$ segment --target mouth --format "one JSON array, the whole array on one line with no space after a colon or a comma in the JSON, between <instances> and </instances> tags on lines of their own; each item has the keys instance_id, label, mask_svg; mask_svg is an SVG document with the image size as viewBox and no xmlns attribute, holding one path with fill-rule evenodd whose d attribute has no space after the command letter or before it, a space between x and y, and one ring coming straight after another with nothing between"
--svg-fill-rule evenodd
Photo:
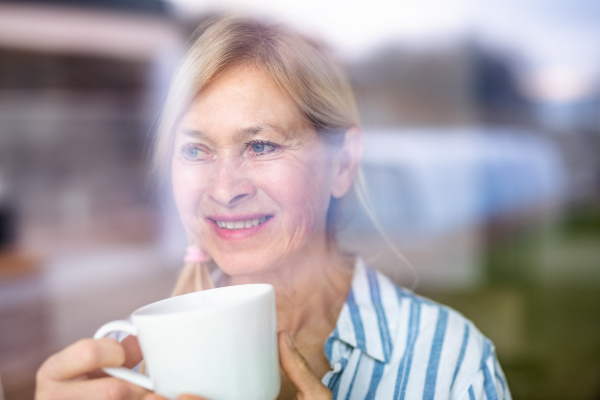
<instances>
[{"instance_id":1,"label":"mouth","mask_svg":"<svg viewBox=\"0 0 600 400\"><path fill-rule=\"evenodd\" d=\"M262 213L254 214L222 215L214 215L205 218L212 227L216 235L223 240L236 242L244 240L253 236L264 230L265 228L274 217L274 215L269 215Z\"/></svg>"},{"instance_id":2,"label":"mouth","mask_svg":"<svg viewBox=\"0 0 600 400\"><path fill-rule=\"evenodd\" d=\"M247 229L258 226L264 223L274 216L263 216L259 218L240 220L231 221L233 220L224 221L216 219L208 218L213 222L220 228L229 230L234 231L238 230Z\"/></svg>"}]
</instances>

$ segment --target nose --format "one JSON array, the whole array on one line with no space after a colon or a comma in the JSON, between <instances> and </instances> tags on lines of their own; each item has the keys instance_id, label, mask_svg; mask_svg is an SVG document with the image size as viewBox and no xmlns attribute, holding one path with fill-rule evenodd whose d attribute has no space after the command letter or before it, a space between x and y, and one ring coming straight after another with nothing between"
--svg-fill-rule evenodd
<instances>
[{"instance_id":1,"label":"nose","mask_svg":"<svg viewBox=\"0 0 600 400\"><path fill-rule=\"evenodd\" d=\"M230 208L234 207L252 198L256 193L256 188L252 181L247 175L241 162L234 157L217 159L216 168L216 172L210 186L207 190L208 196L219 205Z\"/></svg>"}]
</instances>

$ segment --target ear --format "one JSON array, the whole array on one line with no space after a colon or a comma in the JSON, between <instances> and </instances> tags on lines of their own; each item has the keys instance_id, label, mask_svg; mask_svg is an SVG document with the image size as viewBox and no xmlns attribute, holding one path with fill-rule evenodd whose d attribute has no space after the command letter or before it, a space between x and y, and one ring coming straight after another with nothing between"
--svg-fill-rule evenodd
<instances>
[{"instance_id":1,"label":"ear","mask_svg":"<svg viewBox=\"0 0 600 400\"><path fill-rule=\"evenodd\" d=\"M344 196L352 186L359 167L363 151L363 143L362 132L356 127L351 127L345 133L345 138L343 147L333 156L333 180L332 184L331 195L336 198L340 198Z\"/></svg>"}]
</instances>

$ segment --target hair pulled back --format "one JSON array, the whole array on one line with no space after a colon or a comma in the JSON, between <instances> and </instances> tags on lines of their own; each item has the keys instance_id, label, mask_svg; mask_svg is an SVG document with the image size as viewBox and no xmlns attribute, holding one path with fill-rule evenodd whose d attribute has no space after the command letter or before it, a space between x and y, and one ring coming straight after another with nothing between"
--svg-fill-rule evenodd
<instances>
[{"instance_id":1,"label":"hair pulled back","mask_svg":"<svg viewBox=\"0 0 600 400\"><path fill-rule=\"evenodd\" d=\"M346 130L359 125L357 105L348 79L330 51L321 43L291 30L279 24L266 22L246 17L228 15L208 18L192 35L188 49L173 79L161 116L157 132L153 162L155 171L163 174L169 171L176 129L192 101L205 88L227 70L234 67L246 65L263 69L283 91L293 100L302 116L324 143L334 149L342 146ZM188 262L182 271L173 293L177 295L214 287L208 271L209 267L206 263ZM338 200L332 197L327 216L327 239L335 243L335 227L338 216Z\"/></svg>"}]
</instances>

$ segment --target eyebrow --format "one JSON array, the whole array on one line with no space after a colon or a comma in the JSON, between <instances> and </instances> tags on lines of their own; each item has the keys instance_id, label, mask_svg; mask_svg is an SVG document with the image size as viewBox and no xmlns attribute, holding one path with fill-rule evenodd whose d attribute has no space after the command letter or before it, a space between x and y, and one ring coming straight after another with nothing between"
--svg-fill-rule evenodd
<instances>
[{"instance_id":1,"label":"eyebrow","mask_svg":"<svg viewBox=\"0 0 600 400\"><path fill-rule=\"evenodd\" d=\"M235 140L240 140L249 137L255 136L262 131L267 129L275 131L277 133L281 134L284 138L286 140L290 138L290 133L286 130L278 126L270 124L263 124L254 126L251 127L243 128L235 132L234 137ZM189 129L182 129L181 132L186 136L196 138L200 138L210 140L208 136L203 132L199 130Z\"/></svg>"},{"instance_id":2,"label":"eyebrow","mask_svg":"<svg viewBox=\"0 0 600 400\"><path fill-rule=\"evenodd\" d=\"M188 129L182 129L181 132L186 136L188 136L196 138L201 138L208 139L208 137L202 132L198 130Z\"/></svg>"},{"instance_id":3,"label":"eyebrow","mask_svg":"<svg viewBox=\"0 0 600 400\"><path fill-rule=\"evenodd\" d=\"M266 123L267 124L263 124L254 126L241 129L236 132L234 136L236 140L240 140L244 138L254 136L260 132L267 129L273 130L277 133L281 134L286 141L290 137L289 133L284 129L278 126Z\"/></svg>"}]
</instances>

